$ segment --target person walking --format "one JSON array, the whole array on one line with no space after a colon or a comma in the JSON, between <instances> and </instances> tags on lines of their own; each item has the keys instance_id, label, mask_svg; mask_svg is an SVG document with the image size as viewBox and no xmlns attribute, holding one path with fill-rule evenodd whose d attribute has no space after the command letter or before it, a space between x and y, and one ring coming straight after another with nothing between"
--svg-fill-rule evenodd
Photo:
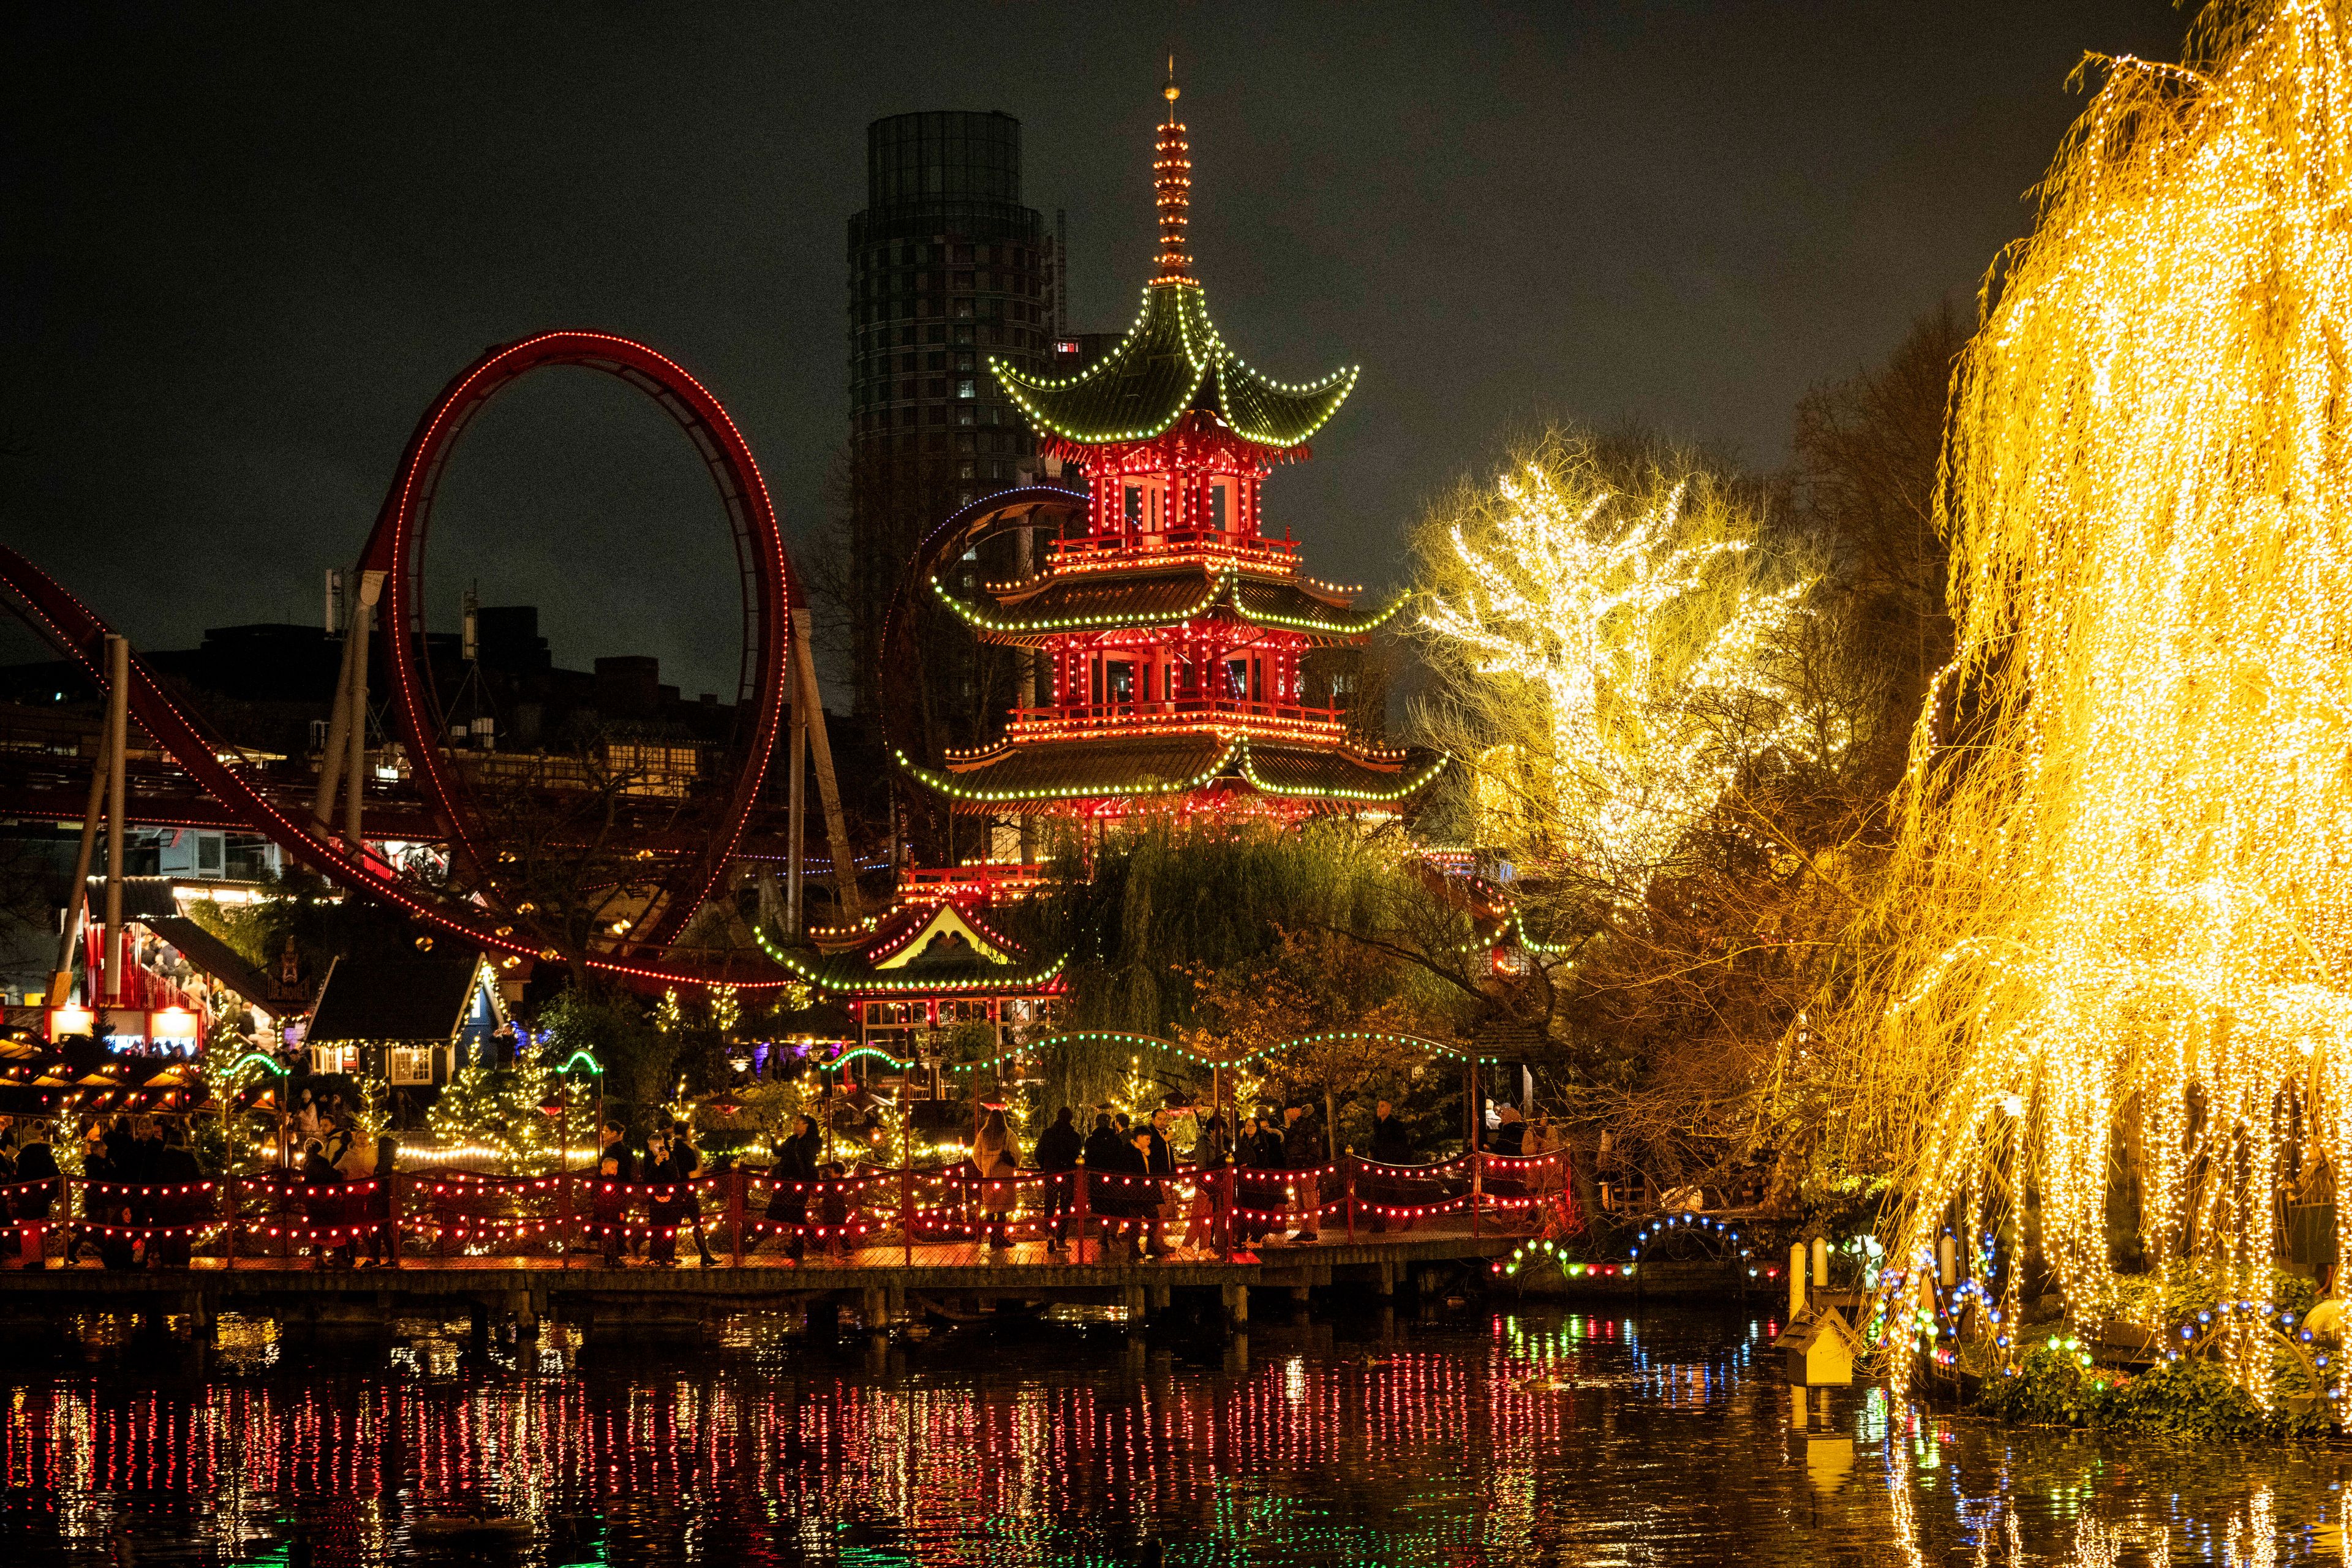
<instances>
[{"instance_id":1,"label":"person walking","mask_svg":"<svg viewBox=\"0 0 2352 1568\"><path fill-rule=\"evenodd\" d=\"M787 1257L795 1263L803 1256L809 1202L821 1162L822 1137L814 1119L804 1114L795 1117L793 1132L774 1147L775 1160L770 1171L771 1194L765 1215L773 1232L785 1237Z\"/></svg>"},{"instance_id":2,"label":"person walking","mask_svg":"<svg viewBox=\"0 0 2352 1568\"><path fill-rule=\"evenodd\" d=\"M702 1221L699 1199L692 1183L702 1163L698 1151L692 1145L687 1123L673 1121L670 1131L670 1158L678 1189L675 1199L680 1220L690 1227L702 1268L717 1268L717 1260L709 1246Z\"/></svg>"},{"instance_id":3,"label":"person walking","mask_svg":"<svg viewBox=\"0 0 2352 1568\"><path fill-rule=\"evenodd\" d=\"M1073 1108L1062 1106L1054 1123L1038 1136L1032 1157L1038 1171L1059 1173L1059 1178L1047 1184L1047 1217L1052 1226L1047 1240L1048 1255L1061 1254L1066 1247L1070 1218L1076 1205L1076 1173L1085 1145L1075 1125Z\"/></svg>"},{"instance_id":4,"label":"person walking","mask_svg":"<svg viewBox=\"0 0 2352 1568\"><path fill-rule=\"evenodd\" d=\"M1328 1162L1328 1148L1322 1133L1320 1119L1311 1104L1288 1107L1282 1138L1284 1168L1289 1173L1290 1199L1297 1216L1298 1229L1291 1239L1297 1245L1311 1245L1319 1242L1319 1219L1321 1205L1321 1170Z\"/></svg>"},{"instance_id":5,"label":"person walking","mask_svg":"<svg viewBox=\"0 0 2352 1568\"><path fill-rule=\"evenodd\" d=\"M985 1245L990 1252L1001 1252L1009 1247L1009 1218L1014 1188L1013 1178L1019 1169L1003 1107L989 1107L973 1142L971 1160L980 1181L979 1205L985 1232Z\"/></svg>"}]
</instances>

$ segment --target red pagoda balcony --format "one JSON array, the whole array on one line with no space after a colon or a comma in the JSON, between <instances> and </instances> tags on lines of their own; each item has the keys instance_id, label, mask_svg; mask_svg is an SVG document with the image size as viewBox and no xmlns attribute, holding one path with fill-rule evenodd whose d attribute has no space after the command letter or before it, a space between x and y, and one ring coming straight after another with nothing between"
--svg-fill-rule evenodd
<instances>
[{"instance_id":1,"label":"red pagoda balcony","mask_svg":"<svg viewBox=\"0 0 2352 1568\"><path fill-rule=\"evenodd\" d=\"M1009 741L1031 741L1184 731L1212 730L1291 740L1338 741L1345 738L1345 710L1255 701L1198 698L1164 700L1014 709L1003 738Z\"/></svg>"}]
</instances>

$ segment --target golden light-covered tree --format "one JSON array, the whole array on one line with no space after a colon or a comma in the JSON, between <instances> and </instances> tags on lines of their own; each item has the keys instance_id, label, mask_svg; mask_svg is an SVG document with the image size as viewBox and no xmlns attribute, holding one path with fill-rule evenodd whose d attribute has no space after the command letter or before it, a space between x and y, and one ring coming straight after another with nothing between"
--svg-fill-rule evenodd
<instances>
[{"instance_id":1,"label":"golden light-covered tree","mask_svg":"<svg viewBox=\"0 0 2352 1568\"><path fill-rule=\"evenodd\" d=\"M1637 899L1754 761L1779 750L1817 755L1838 740L1789 687L1782 646L1812 580L1756 546L1758 518L1736 490L1681 459L1614 462L1591 437L1553 430L1521 454L1490 487L1465 486L1433 511L1420 538L1424 628L1442 679L1419 717L1432 739L1472 762L1481 836L1534 866Z\"/></svg>"},{"instance_id":2,"label":"golden light-covered tree","mask_svg":"<svg viewBox=\"0 0 2352 1568\"><path fill-rule=\"evenodd\" d=\"M2181 67L2117 59L2052 169L2037 228L1994 280L1997 301L1964 359L1948 461L1958 647L1915 753L1902 845L1879 929L1895 954L1848 1022L1856 1134L1878 1139L1912 1193L1895 1258L1918 1259L1958 1205L1969 1239L2002 1232L2030 1190L2038 1195L2041 1252L2074 1314L2093 1318L2125 1306L2110 1249L2117 1171L2132 1173L2139 1247L2160 1279L2193 1267L2220 1275L2227 1299L2269 1300L2282 1181L2352 1152L2352 21L2336 0L2210 9ZM2271 1363L2248 1329L2231 1350L2232 1374L2261 1394ZM1993 1289L2014 1295L2022 1260L2011 1249Z\"/></svg>"}]
</instances>

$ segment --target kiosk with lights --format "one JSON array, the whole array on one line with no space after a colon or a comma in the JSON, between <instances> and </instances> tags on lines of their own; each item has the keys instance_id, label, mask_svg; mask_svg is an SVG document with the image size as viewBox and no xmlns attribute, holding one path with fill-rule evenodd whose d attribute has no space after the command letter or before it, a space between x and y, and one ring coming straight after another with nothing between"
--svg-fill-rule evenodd
<instances>
[{"instance_id":1,"label":"kiosk with lights","mask_svg":"<svg viewBox=\"0 0 2352 1568\"><path fill-rule=\"evenodd\" d=\"M1171 79L1154 164L1160 247L1138 318L1125 338L1086 372L1064 380L1034 380L993 359L990 369L1037 432L1041 456L1084 471L1089 496L1081 530L1052 542L1039 571L967 599L933 577L929 587L984 641L1029 650L1050 668L1050 700L1014 711L998 743L946 758L943 772L898 762L961 813L993 816L1055 816L1100 820L1150 806L1293 818L1318 811L1374 811L1401 804L1427 783L1444 760L1368 746L1352 738L1336 691L1311 689L1303 660L1314 649L1360 644L1403 604L1358 611L1351 591L1307 577L1294 542L1265 533L1259 503L1262 481L1275 467L1309 456L1308 439L1337 412L1357 379L1352 367L1297 386L1272 381L1234 354L1212 321L1187 247L1191 162Z\"/></svg>"}]
</instances>

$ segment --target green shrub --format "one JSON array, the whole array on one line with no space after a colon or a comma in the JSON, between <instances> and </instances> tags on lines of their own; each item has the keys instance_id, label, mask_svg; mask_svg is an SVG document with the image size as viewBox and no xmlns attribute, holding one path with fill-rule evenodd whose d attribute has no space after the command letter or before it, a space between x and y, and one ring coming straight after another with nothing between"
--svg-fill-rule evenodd
<instances>
[{"instance_id":1,"label":"green shrub","mask_svg":"<svg viewBox=\"0 0 2352 1568\"><path fill-rule=\"evenodd\" d=\"M2026 1354L2015 1373L1986 1378L1978 1408L1998 1418L2028 1425L2094 1427L2159 1433L2208 1439L2304 1438L2325 1435L2330 1424L2324 1415L2299 1415L2283 1409L2264 1410L2214 1362L2191 1359L2162 1363L2136 1377L2082 1366L2079 1352L2063 1342L2057 1349L2045 1345Z\"/></svg>"}]
</instances>

